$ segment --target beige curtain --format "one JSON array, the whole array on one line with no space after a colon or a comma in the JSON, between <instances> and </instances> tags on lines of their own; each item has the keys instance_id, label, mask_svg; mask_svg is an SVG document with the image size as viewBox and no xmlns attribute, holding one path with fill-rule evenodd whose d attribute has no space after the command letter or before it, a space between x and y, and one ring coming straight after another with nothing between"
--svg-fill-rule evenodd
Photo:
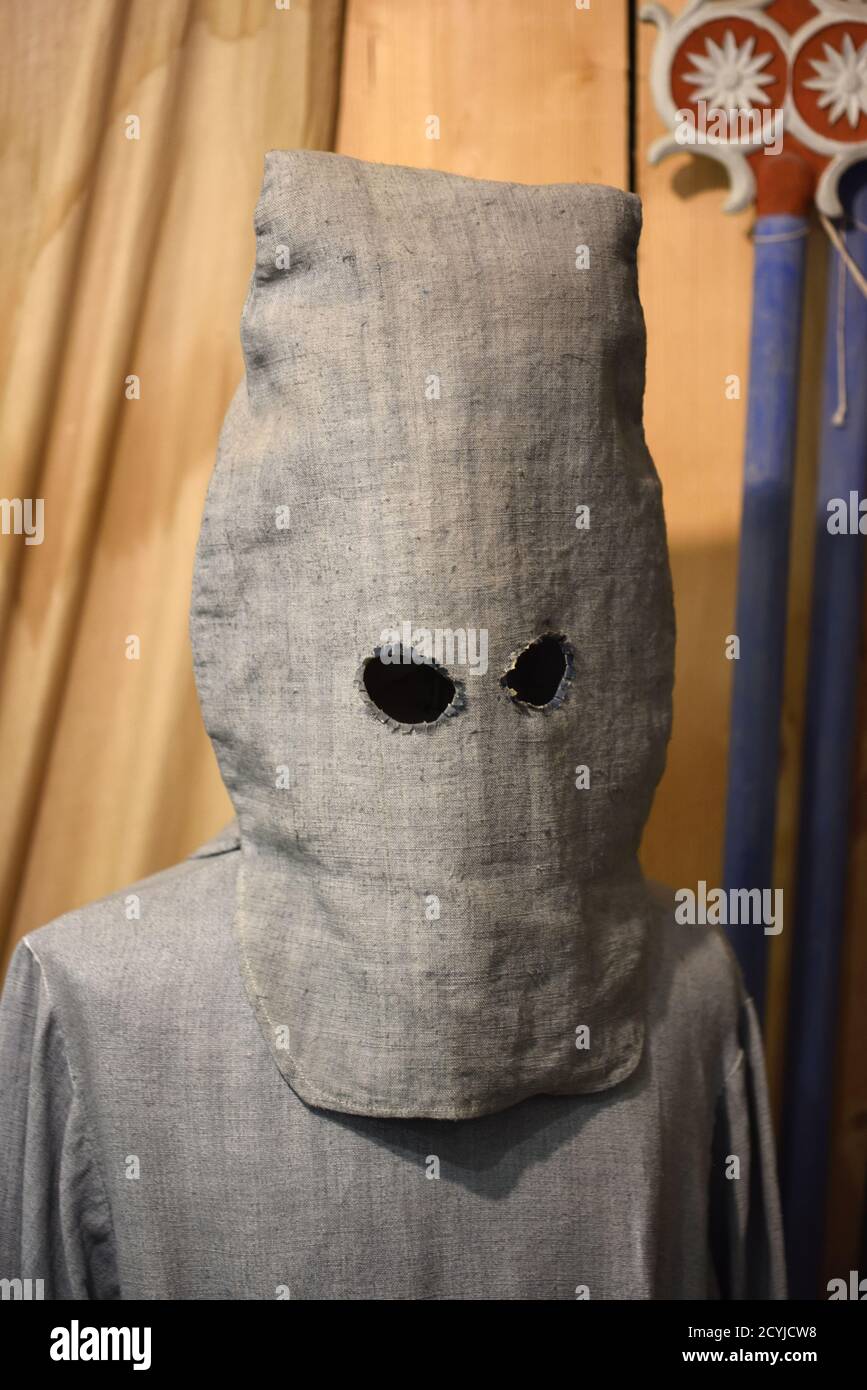
<instances>
[{"instance_id":1,"label":"beige curtain","mask_svg":"<svg viewBox=\"0 0 867 1390\"><path fill-rule=\"evenodd\" d=\"M197 708L186 632L194 545L220 423L242 369L237 328L253 257L252 216L267 148L333 145L343 23L339 0L30 0L3 7L0 29L3 134L0 185L4 255L0 272L1 496L44 505L44 540L34 545L14 531L16 507L7 507L0 542L0 766L3 782L0 845L0 966L20 935L58 914L177 861L227 820L231 812Z\"/></svg>"}]
</instances>

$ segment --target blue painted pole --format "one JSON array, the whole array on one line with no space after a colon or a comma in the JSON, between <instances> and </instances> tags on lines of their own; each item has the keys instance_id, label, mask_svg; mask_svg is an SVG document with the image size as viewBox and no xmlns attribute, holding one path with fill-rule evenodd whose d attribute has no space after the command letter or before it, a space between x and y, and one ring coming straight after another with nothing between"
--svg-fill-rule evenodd
<instances>
[{"instance_id":1,"label":"blue painted pole","mask_svg":"<svg viewBox=\"0 0 867 1390\"><path fill-rule=\"evenodd\" d=\"M802 312L808 226L807 217L788 213L760 216L756 222L750 370L735 633L740 641L740 658L734 663L724 861L724 888L771 888L784 664L790 521L792 501ZM765 1004L767 940L760 924L730 925L729 934L760 1017Z\"/></svg>"},{"instance_id":2,"label":"blue painted pole","mask_svg":"<svg viewBox=\"0 0 867 1390\"><path fill-rule=\"evenodd\" d=\"M862 501L867 493L867 301L833 249L830 259L821 453L817 492L815 555L801 800L798 883L790 992L782 1153L782 1187L791 1298L816 1298L820 1279L833 1100L841 952L844 926L852 756L856 732L858 659L863 595L865 545L854 510L855 534L830 534L828 502L842 498L849 514L851 493ZM852 173L844 201L860 229L847 233L847 251L863 271L867 269L867 171L863 165ZM844 325L847 412L843 425L832 423L840 398L838 330ZM841 321L838 300L841 275L845 286L845 311Z\"/></svg>"}]
</instances>

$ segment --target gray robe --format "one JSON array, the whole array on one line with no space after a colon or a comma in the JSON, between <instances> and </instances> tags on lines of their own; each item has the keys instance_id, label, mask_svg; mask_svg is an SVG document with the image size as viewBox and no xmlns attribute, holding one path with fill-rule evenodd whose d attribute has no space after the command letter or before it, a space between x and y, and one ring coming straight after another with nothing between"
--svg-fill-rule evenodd
<instances>
[{"instance_id":1,"label":"gray robe","mask_svg":"<svg viewBox=\"0 0 867 1390\"><path fill-rule=\"evenodd\" d=\"M627 1081L602 1095L530 1098L498 1114L460 1121L365 1118L307 1107L276 1070L243 989L231 927L239 839L231 829L182 864L31 934L17 948L0 1009L0 1276L43 1279L45 1297L87 1299L636 1299L783 1298L784 1276L774 1157L758 1028L729 947L717 928L667 925L651 955L647 1041L640 1065ZM140 920L127 919L131 892L140 899ZM727 1156L740 1159L740 1177L726 1177Z\"/></svg>"}]
</instances>

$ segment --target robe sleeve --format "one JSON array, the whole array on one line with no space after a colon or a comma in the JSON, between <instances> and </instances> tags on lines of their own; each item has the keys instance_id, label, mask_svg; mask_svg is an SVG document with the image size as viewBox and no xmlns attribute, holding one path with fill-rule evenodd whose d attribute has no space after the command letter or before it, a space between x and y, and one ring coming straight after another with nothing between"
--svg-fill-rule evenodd
<instances>
[{"instance_id":1,"label":"robe sleeve","mask_svg":"<svg viewBox=\"0 0 867 1390\"><path fill-rule=\"evenodd\" d=\"M51 1299L110 1299L119 1297L110 1209L89 1133L81 1096L71 1070L61 1027L54 1011L40 962L26 939L15 950L0 1003L0 1278L38 1281L20 1296Z\"/></svg>"},{"instance_id":2,"label":"robe sleeve","mask_svg":"<svg viewBox=\"0 0 867 1390\"><path fill-rule=\"evenodd\" d=\"M783 1234L777 1179L775 1144L768 1102L764 1054L759 1026L752 1000L746 997L740 1011L740 1051L724 1082L717 1102L712 1159L710 1206L711 1243L720 1296L732 1300L781 1300L787 1298Z\"/></svg>"}]
</instances>

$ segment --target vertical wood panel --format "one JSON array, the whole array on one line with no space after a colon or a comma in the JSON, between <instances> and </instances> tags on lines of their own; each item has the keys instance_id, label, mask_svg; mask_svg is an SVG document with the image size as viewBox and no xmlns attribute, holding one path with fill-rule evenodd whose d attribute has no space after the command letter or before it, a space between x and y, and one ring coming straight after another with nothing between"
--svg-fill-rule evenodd
<instances>
[{"instance_id":1,"label":"vertical wood panel","mask_svg":"<svg viewBox=\"0 0 867 1390\"><path fill-rule=\"evenodd\" d=\"M648 374L645 417L648 442L663 481L678 621L675 723L667 771L658 795L645 842L646 868L665 881L686 886L702 880L719 885L722 867L722 833L726 786L727 730L732 668L725 656L725 637L734 631L738 531L740 520L742 461L746 409L752 256L749 235L752 213L727 216L721 212L725 185L721 172L708 159L679 154L652 168L646 150L663 129L652 103L648 72L657 29L641 24L638 33L636 183L645 207L639 269L641 292L648 323ZM726 399L726 378L734 373L741 381L741 399Z\"/></svg>"},{"instance_id":2,"label":"vertical wood panel","mask_svg":"<svg viewBox=\"0 0 867 1390\"><path fill-rule=\"evenodd\" d=\"M626 186L628 166L628 31L626 6L619 0L596 0L589 10L577 10L571 0L440 0L348 0L338 151L355 157L417 167L435 167L478 177L541 183L573 180ZM425 138L425 120L431 114L440 118L440 140Z\"/></svg>"}]
</instances>

